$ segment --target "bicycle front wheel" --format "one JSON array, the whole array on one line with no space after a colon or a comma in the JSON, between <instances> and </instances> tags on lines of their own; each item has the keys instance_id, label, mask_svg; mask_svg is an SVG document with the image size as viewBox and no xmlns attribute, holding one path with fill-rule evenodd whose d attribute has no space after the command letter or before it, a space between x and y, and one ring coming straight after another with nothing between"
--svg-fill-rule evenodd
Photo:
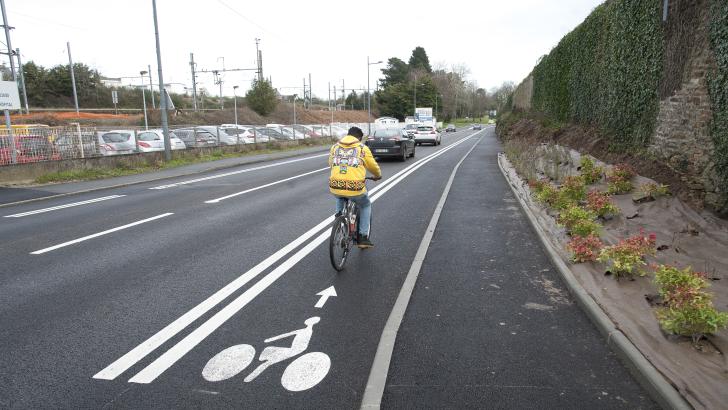
<instances>
[{"instance_id":1,"label":"bicycle front wheel","mask_svg":"<svg viewBox=\"0 0 728 410\"><path fill-rule=\"evenodd\" d=\"M329 245L330 255L330 260L332 265L335 270L339 271L343 270L347 258L349 253L350 245L350 239L348 223L344 216L340 216L335 219L331 232Z\"/></svg>"}]
</instances>

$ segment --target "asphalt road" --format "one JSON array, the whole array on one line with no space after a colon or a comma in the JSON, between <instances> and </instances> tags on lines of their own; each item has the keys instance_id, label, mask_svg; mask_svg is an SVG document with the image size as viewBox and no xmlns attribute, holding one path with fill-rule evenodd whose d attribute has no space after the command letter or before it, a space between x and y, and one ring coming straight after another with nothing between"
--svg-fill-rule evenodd
<instances>
[{"instance_id":1,"label":"asphalt road","mask_svg":"<svg viewBox=\"0 0 728 410\"><path fill-rule=\"evenodd\" d=\"M416 157L405 162L379 161L386 179L368 185L375 201L372 238L376 248L355 252L339 275L329 266L327 240L333 205L326 183L326 157L320 153L191 176L0 208L0 327L0 408L359 408L382 330L454 165L475 146L457 174L397 340L382 403L385 408L451 408L474 407L651 408L655 406L607 348L598 333L565 293L497 169L496 156L499 146L491 127L481 132L466 130L444 135L442 147L418 146ZM259 368L261 356L272 366Z\"/></svg>"}]
</instances>

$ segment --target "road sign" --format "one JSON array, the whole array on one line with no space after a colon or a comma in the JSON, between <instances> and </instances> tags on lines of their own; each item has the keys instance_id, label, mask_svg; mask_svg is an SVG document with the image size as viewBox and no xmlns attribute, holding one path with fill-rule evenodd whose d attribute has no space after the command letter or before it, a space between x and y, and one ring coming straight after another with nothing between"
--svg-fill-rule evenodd
<instances>
[{"instance_id":1,"label":"road sign","mask_svg":"<svg viewBox=\"0 0 728 410\"><path fill-rule=\"evenodd\" d=\"M433 109L430 107L418 107L415 111L417 121L422 122L429 122L433 120Z\"/></svg>"},{"instance_id":2,"label":"road sign","mask_svg":"<svg viewBox=\"0 0 728 410\"><path fill-rule=\"evenodd\" d=\"M111 93L112 99L112 103L114 104L118 104L118 91L114 90L113 89Z\"/></svg>"},{"instance_id":3,"label":"road sign","mask_svg":"<svg viewBox=\"0 0 728 410\"><path fill-rule=\"evenodd\" d=\"M0 81L0 110L10 110L21 109L18 87L15 81Z\"/></svg>"}]
</instances>

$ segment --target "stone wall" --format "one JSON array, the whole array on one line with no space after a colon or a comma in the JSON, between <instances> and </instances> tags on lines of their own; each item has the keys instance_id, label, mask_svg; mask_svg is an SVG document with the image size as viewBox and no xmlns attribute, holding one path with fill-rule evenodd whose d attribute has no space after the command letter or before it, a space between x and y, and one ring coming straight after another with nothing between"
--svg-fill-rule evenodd
<instances>
[{"instance_id":1,"label":"stone wall","mask_svg":"<svg viewBox=\"0 0 728 410\"><path fill-rule=\"evenodd\" d=\"M685 61L681 63L682 78L681 83L672 94L661 99L656 128L649 151L676 172L692 191L692 197L705 202L706 207L721 212L725 212L726 200L726 193L719 192L713 160L714 146L710 130L710 126L713 116L707 80L708 74L717 68L711 48L708 35L709 19L709 8L700 0L672 2L669 18L680 19L680 7L697 7L693 11L695 21L679 21L681 26L692 25L688 42L681 38L680 44L670 44L670 37L665 47L679 47L685 49ZM672 62L666 61L666 68Z\"/></svg>"}]
</instances>

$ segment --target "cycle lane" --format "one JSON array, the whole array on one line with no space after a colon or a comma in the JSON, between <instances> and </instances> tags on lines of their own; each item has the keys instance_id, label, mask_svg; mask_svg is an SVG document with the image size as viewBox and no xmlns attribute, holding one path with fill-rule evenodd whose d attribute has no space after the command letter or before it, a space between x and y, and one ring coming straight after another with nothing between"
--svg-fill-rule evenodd
<instances>
[{"instance_id":1,"label":"cycle lane","mask_svg":"<svg viewBox=\"0 0 728 410\"><path fill-rule=\"evenodd\" d=\"M155 379L147 383L127 383L130 378L135 379L151 360L146 360L135 366L118 379L99 383L125 384L128 388L114 401L114 407L133 408L161 406L194 407L203 404L208 407L335 408L354 408L358 407L381 329L409 266L438 197L453 165L475 140L474 138L419 169L374 204L374 239L377 246L371 251L355 253L343 273L337 275L329 265L327 246L318 246L279 281L263 292ZM249 383L244 381L261 362L257 360L266 347L291 347L292 338L265 344L266 339L306 328L306 321L317 317L321 320L312 325L314 333L307 346L307 353L323 353L330 358L331 368L320 383L304 391L290 390L283 376L297 359L272 366ZM207 380L203 373L211 359L226 349L239 345L250 345L256 351L256 360L242 372L228 379L219 381ZM321 292L333 285L337 294L322 301ZM159 354L169 349L168 344Z\"/></svg>"},{"instance_id":2,"label":"cycle lane","mask_svg":"<svg viewBox=\"0 0 728 410\"><path fill-rule=\"evenodd\" d=\"M601 408L657 408L608 348L598 332L580 310L561 283L498 169L496 160L500 145L491 131L458 169L396 339L381 403L382 408Z\"/></svg>"}]
</instances>

